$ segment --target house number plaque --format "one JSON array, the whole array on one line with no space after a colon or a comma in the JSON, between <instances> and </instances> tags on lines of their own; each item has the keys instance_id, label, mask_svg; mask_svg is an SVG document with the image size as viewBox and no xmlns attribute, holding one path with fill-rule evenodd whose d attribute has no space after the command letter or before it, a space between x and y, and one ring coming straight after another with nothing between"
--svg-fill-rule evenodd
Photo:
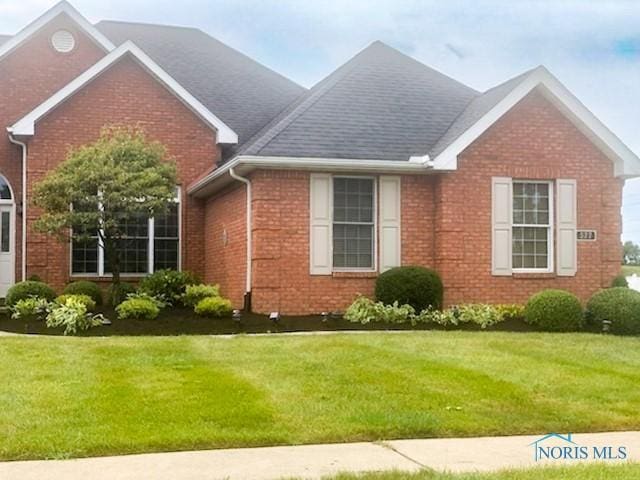
<instances>
[{"instance_id":1,"label":"house number plaque","mask_svg":"<svg viewBox=\"0 0 640 480\"><path fill-rule=\"evenodd\" d=\"M596 241L597 236L596 234L596 230L577 230L577 240L580 241Z\"/></svg>"}]
</instances>

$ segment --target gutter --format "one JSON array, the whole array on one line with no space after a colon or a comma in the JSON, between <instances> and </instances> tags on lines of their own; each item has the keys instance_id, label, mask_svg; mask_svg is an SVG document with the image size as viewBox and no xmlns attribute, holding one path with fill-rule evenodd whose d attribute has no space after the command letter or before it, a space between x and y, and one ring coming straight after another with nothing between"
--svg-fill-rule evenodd
<instances>
[{"instance_id":1,"label":"gutter","mask_svg":"<svg viewBox=\"0 0 640 480\"><path fill-rule=\"evenodd\" d=\"M228 171L230 176L234 179L246 184L246 265L245 284L244 307L245 312L251 312L252 271L252 204L252 196L251 181L248 179L239 175L235 172L233 167L230 167Z\"/></svg>"},{"instance_id":2,"label":"gutter","mask_svg":"<svg viewBox=\"0 0 640 480\"><path fill-rule=\"evenodd\" d=\"M204 188L213 181L224 176L228 172L239 167L279 169L311 170L316 171L347 172L390 173L434 173L433 165L428 156L422 157L412 157L410 161L373 160L353 159L293 157L247 156L240 155L234 158L225 164L194 183L186 190L190 194L195 194Z\"/></svg>"},{"instance_id":3,"label":"gutter","mask_svg":"<svg viewBox=\"0 0 640 480\"><path fill-rule=\"evenodd\" d=\"M9 132L9 141L14 144L20 146L22 151L22 218L21 253L21 277L22 281L26 281L26 259L27 225L27 147L26 143L16 140L13 136L11 132Z\"/></svg>"}]
</instances>

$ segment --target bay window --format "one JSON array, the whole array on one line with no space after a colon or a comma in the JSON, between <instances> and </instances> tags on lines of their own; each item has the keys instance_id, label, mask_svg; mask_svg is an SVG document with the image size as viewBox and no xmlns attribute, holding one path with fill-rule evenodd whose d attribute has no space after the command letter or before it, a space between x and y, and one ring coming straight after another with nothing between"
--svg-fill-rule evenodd
<instances>
[{"instance_id":1,"label":"bay window","mask_svg":"<svg viewBox=\"0 0 640 480\"><path fill-rule=\"evenodd\" d=\"M165 214L150 218L145 215L140 215L121 224L120 228L125 234L118 242L118 249L120 253L120 269L122 275L144 275L160 269L179 269L180 219L180 193L178 189L176 197ZM71 250L72 257L71 266L71 275L100 276L111 274L111 268L100 243L98 232L94 230L87 233L82 240L78 239L73 239Z\"/></svg>"}]
</instances>

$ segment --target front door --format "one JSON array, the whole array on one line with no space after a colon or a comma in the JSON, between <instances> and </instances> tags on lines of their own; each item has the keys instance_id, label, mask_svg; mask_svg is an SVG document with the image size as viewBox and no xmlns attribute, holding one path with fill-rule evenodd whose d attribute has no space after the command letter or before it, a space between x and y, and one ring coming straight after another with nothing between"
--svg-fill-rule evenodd
<instances>
[{"instance_id":1,"label":"front door","mask_svg":"<svg viewBox=\"0 0 640 480\"><path fill-rule=\"evenodd\" d=\"M4 205L0 204L0 298L4 298L9 288L14 284L15 278L15 260L14 209L13 205Z\"/></svg>"}]
</instances>

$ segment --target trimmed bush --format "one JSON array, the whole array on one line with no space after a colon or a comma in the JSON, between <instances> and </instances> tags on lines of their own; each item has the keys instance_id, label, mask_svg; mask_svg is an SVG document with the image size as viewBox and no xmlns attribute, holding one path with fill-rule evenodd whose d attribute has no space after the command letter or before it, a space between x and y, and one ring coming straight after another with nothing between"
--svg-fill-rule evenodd
<instances>
[{"instance_id":1,"label":"trimmed bush","mask_svg":"<svg viewBox=\"0 0 640 480\"><path fill-rule=\"evenodd\" d=\"M157 298L162 298L172 303L180 300L185 292L187 286L200 283L196 277L192 273L184 271L178 271L166 269L159 270L149 275L142 280L139 285L139 290Z\"/></svg>"},{"instance_id":2,"label":"trimmed bush","mask_svg":"<svg viewBox=\"0 0 640 480\"><path fill-rule=\"evenodd\" d=\"M7 306L11 307L16 304L18 300L25 299L32 297L36 297L45 299L48 301L52 301L55 299L56 295L55 291L45 283L36 281L27 280L22 282L17 283L8 290L5 301Z\"/></svg>"},{"instance_id":3,"label":"trimmed bush","mask_svg":"<svg viewBox=\"0 0 640 480\"><path fill-rule=\"evenodd\" d=\"M545 331L555 331L560 332L575 331L581 328L583 321L583 312L581 304L578 298L571 293L563 290L548 289L535 294L527 302L524 313L526 322L536 326Z\"/></svg>"},{"instance_id":4,"label":"trimmed bush","mask_svg":"<svg viewBox=\"0 0 640 480\"><path fill-rule=\"evenodd\" d=\"M218 285L213 285L200 284L196 285L187 285L181 302L186 306L193 307L199 303L203 299L209 297L216 297L220 296Z\"/></svg>"},{"instance_id":5,"label":"trimmed bush","mask_svg":"<svg viewBox=\"0 0 640 480\"><path fill-rule=\"evenodd\" d=\"M429 307L440 309L442 305L443 287L441 279L435 271L419 266L395 267L379 275L376 281L375 290L376 300L391 306L395 301L400 305L409 305L419 312Z\"/></svg>"},{"instance_id":6,"label":"trimmed bush","mask_svg":"<svg viewBox=\"0 0 640 480\"><path fill-rule=\"evenodd\" d=\"M229 316L232 312L232 305L230 300L220 297L207 297L198 302L194 310L196 314L209 317L220 317Z\"/></svg>"},{"instance_id":7,"label":"trimmed bush","mask_svg":"<svg viewBox=\"0 0 640 480\"><path fill-rule=\"evenodd\" d=\"M108 288L107 293L107 299L109 304L114 308L121 304L122 302L126 300L128 295L136 293L136 287L129 283L124 282L116 285L112 285Z\"/></svg>"},{"instance_id":8,"label":"trimmed bush","mask_svg":"<svg viewBox=\"0 0 640 480\"><path fill-rule=\"evenodd\" d=\"M611 332L618 334L640 334L640 292L624 287L616 287L599 291L592 296L588 302L586 308L586 318L589 324L601 327L603 320L608 320L612 322L610 328Z\"/></svg>"},{"instance_id":9,"label":"trimmed bush","mask_svg":"<svg viewBox=\"0 0 640 480\"><path fill-rule=\"evenodd\" d=\"M621 274L619 275L618 275L612 280L611 287L629 287L628 282L625 275Z\"/></svg>"},{"instance_id":10,"label":"trimmed bush","mask_svg":"<svg viewBox=\"0 0 640 480\"><path fill-rule=\"evenodd\" d=\"M65 305L70 298L81 303L85 305L87 311L93 311L96 307L96 303L90 296L82 294L65 294L58 296L55 300L56 304L61 305Z\"/></svg>"},{"instance_id":11,"label":"trimmed bush","mask_svg":"<svg viewBox=\"0 0 640 480\"><path fill-rule=\"evenodd\" d=\"M151 299L143 298L129 298L121 303L115 308L119 319L132 319L153 320L159 315L160 309Z\"/></svg>"},{"instance_id":12,"label":"trimmed bush","mask_svg":"<svg viewBox=\"0 0 640 480\"><path fill-rule=\"evenodd\" d=\"M63 291L63 294L78 295L85 295L90 297L94 301L96 305L101 305L103 300L102 292L99 286L95 283L90 281L83 280L81 281L72 282L67 285Z\"/></svg>"}]
</instances>

